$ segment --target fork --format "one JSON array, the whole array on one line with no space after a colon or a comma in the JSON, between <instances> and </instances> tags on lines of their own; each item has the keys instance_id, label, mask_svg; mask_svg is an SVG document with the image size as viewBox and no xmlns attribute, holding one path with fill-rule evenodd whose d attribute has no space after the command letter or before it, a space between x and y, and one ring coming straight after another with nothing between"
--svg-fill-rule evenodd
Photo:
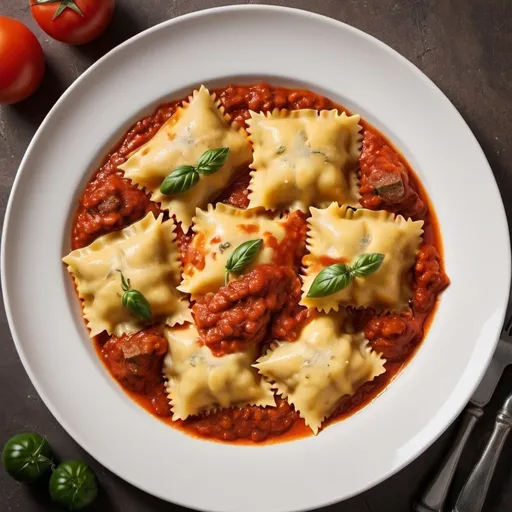
<instances>
[{"instance_id":1,"label":"fork","mask_svg":"<svg viewBox=\"0 0 512 512\"><path fill-rule=\"evenodd\" d=\"M479 461L478 461L461 491L455 505L453 512L480 512L483 507L496 465L500 456L506 440L512 427L512 394L510 394L505 401L497 415L493 431L488 441L484 451Z\"/></svg>"},{"instance_id":2,"label":"fork","mask_svg":"<svg viewBox=\"0 0 512 512\"><path fill-rule=\"evenodd\" d=\"M413 506L414 512L443 512L446 499L453 477L461 455L472 432L477 422L483 414L483 408L489 401L499 381L505 367L512 363L512 316L509 316L505 322L495 353L489 366L483 378L465 410L461 425L454 443L443 462L439 470L425 492Z\"/></svg>"}]
</instances>

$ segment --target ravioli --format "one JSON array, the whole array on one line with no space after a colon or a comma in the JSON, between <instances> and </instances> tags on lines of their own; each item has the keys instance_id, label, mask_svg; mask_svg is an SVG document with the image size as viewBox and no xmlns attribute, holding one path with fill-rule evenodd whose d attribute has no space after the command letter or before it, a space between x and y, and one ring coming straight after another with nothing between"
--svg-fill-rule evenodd
<instances>
[{"instance_id":1,"label":"ravioli","mask_svg":"<svg viewBox=\"0 0 512 512\"><path fill-rule=\"evenodd\" d=\"M335 110L326 111L306 110L289 111L277 109L267 114L251 112L251 118L247 121L249 134L254 147L254 156L249 191L250 207L262 207L272 210L281 209L306 211L311 206L325 207L333 201L358 207L357 162L360 153L361 141L359 119L358 115L348 116Z\"/></svg>"},{"instance_id":2,"label":"ravioli","mask_svg":"<svg viewBox=\"0 0 512 512\"><path fill-rule=\"evenodd\" d=\"M146 396L139 404L156 416L171 416L169 424L194 437L229 442L259 443L292 440L303 421L314 435L347 412L354 412L387 386L424 337L426 319L431 318L438 295L449 285L438 243L440 233L431 222L435 215L416 176L400 153L372 126L316 92L261 83L226 86L211 94L204 85L180 100L159 106L127 132L92 175L75 201L76 213L71 224L71 247L81 247L62 258L74 282L90 336L101 342L106 369L126 390ZM314 289L308 297L314 279L326 268ZM425 219L426 236L423 242L423 223L408 218ZM395 350L406 343L410 351Z\"/></svg>"},{"instance_id":3,"label":"ravioli","mask_svg":"<svg viewBox=\"0 0 512 512\"><path fill-rule=\"evenodd\" d=\"M284 341L276 341L270 350L254 365L264 377L272 383L272 387L284 398L288 399L316 436L321 426L322 422L334 412L341 397L354 394L360 386L385 372L384 360L370 348L363 334L351 332L347 327L346 316L340 313L318 314L303 328L297 340L292 342Z\"/></svg>"},{"instance_id":4,"label":"ravioli","mask_svg":"<svg viewBox=\"0 0 512 512\"><path fill-rule=\"evenodd\" d=\"M303 277L303 295L301 304L327 312L332 309L337 310L341 306L371 307L378 310L401 312L406 309L412 294L412 279L411 270L415 263L417 253L422 239L423 221L414 221L383 211L374 211L363 209L355 210L333 203L328 208L322 209L311 208L311 216L308 221L309 227L307 242L309 253L302 258L306 273ZM324 262L326 258L330 261L352 264L356 257L365 253L380 253L385 256L379 271L364 277L357 277L344 289L328 296L317 298L306 297L316 276L326 266Z\"/></svg>"},{"instance_id":5,"label":"ravioli","mask_svg":"<svg viewBox=\"0 0 512 512\"><path fill-rule=\"evenodd\" d=\"M275 245L285 238L287 217L272 216L266 215L262 209L253 209L243 210L219 203L214 207L210 205L207 211L198 209L194 221L194 228L195 236L192 243L192 248L200 254L200 265L186 265L183 274L183 280L178 289L191 294L193 298L211 292L215 292L225 283L225 269L226 263L233 251L241 244L250 240L263 239L263 243L256 257L251 264L244 269L244 274L259 264L271 263L275 254Z\"/></svg>"},{"instance_id":6,"label":"ravioli","mask_svg":"<svg viewBox=\"0 0 512 512\"><path fill-rule=\"evenodd\" d=\"M102 236L86 247L71 252L63 260L74 279L79 296L83 301L83 311L92 338L103 331L118 336L139 331L145 327L146 323L132 314L122 303L121 271L130 282L132 288L142 293L150 305L154 322L172 325L191 319L188 300L176 289L180 276L180 265L174 232L175 226L172 220L162 222L163 214L156 219L152 213L148 213L143 219L123 229Z\"/></svg>"},{"instance_id":7,"label":"ravioli","mask_svg":"<svg viewBox=\"0 0 512 512\"><path fill-rule=\"evenodd\" d=\"M179 221L185 233L190 228L196 207L205 207L209 201L228 185L237 169L251 162L252 154L246 132L230 123L230 119L217 99L202 85L176 112L160 129L152 139L132 154L119 168L124 171L126 177L133 181L137 186L149 192L152 200L158 203ZM226 161L220 170L212 174L200 176L198 183L188 190L178 194L165 195L161 193L160 186L168 174L180 165L194 165L206 150L228 147L229 153Z\"/></svg>"},{"instance_id":8,"label":"ravioli","mask_svg":"<svg viewBox=\"0 0 512 512\"><path fill-rule=\"evenodd\" d=\"M257 346L249 347L247 351L234 353L220 357L215 357L207 346L198 343L198 331L194 325L188 324L182 328L167 328L164 333L169 343L169 351L164 360L164 374L167 379L166 387L173 413L173 420L183 420L190 416L222 408L247 405L275 406L274 394L269 384L260 377L255 369L251 366L257 356Z\"/></svg>"}]
</instances>

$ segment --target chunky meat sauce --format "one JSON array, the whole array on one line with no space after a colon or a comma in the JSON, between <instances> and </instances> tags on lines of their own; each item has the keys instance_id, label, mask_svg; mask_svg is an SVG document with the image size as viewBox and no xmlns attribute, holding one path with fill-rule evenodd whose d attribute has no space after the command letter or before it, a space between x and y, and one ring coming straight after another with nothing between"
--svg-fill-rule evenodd
<instances>
[{"instance_id":1,"label":"chunky meat sauce","mask_svg":"<svg viewBox=\"0 0 512 512\"><path fill-rule=\"evenodd\" d=\"M143 119L135 124L114 151L109 155L104 163L87 185L79 203L72 231L72 248L77 249L88 245L98 237L109 232L123 228L141 219L150 211L158 214L159 210L158 205L152 202L147 194L140 190L128 180L124 178L124 173L117 168L124 163L130 154L152 138L164 122L175 112L178 101L159 108L154 114Z\"/></svg>"},{"instance_id":2,"label":"chunky meat sauce","mask_svg":"<svg viewBox=\"0 0 512 512\"><path fill-rule=\"evenodd\" d=\"M249 439L254 442L260 442L265 440L270 436L279 436L288 431L299 418L298 413L286 401L276 397L276 408L266 408L250 406L228 410L220 411L205 417L197 417L187 421L200 436L211 437L226 441L234 441L238 439Z\"/></svg>"},{"instance_id":3,"label":"chunky meat sauce","mask_svg":"<svg viewBox=\"0 0 512 512\"><path fill-rule=\"evenodd\" d=\"M363 207L374 210L385 210L411 218L415 220L424 219L427 212L427 205L420 197L413 178L397 152L389 146L381 135L368 129L364 133L362 152L359 159L360 171L360 183L361 203Z\"/></svg>"},{"instance_id":4,"label":"chunky meat sauce","mask_svg":"<svg viewBox=\"0 0 512 512\"><path fill-rule=\"evenodd\" d=\"M160 416L170 416L170 411L162 377L162 362L167 352L168 342L155 328L150 328L132 335L124 335L120 337L112 336L102 345L101 354L112 375L127 389L136 393L149 397L153 412Z\"/></svg>"},{"instance_id":5,"label":"chunky meat sauce","mask_svg":"<svg viewBox=\"0 0 512 512\"><path fill-rule=\"evenodd\" d=\"M259 265L254 269L223 287L218 292L208 294L196 302L192 309L195 322L202 342L208 346L214 355L218 356L241 351L249 345L262 343L268 339L269 327L272 317L282 311L289 302L297 305L301 294L301 283L296 273L292 268L273 265Z\"/></svg>"},{"instance_id":6,"label":"chunky meat sauce","mask_svg":"<svg viewBox=\"0 0 512 512\"><path fill-rule=\"evenodd\" d=\"M352 413L376 396L403 366L421 341L435 306L437 295L450 283L441 263L440 242L434 216L425 193L401 155L371 126L363 124L363 146L359 161L361 206L371 209L384 209L397 214L425 221L424 242L418 254L413 274L413 297L408 314L377 314L370 309L351 311L354 327L363 330L373 348L385 356L387 372L359 388L353 396L343 397L331 422ZM310 313L299 305L300 283L297 274L304 253L307 227L305 214L291 211L284 242L267 237L264 241L275 249L276 256L272 264L260 266L193 304L193 313L202 341L219 357L252 344L262 343L270 337L295 340ZM87 185L79 202L72 230L72 249L84 247L103 234L120 229L140 219L150 211L159 213L159 206L128 180L118 168L132 152L146 143L175 111L179 101L163 105L153 114L137 122L113 151ZM168 417L171 413L164 388L162 366L168 343L155 326L130 336L98 336L96 340L98 351L111 373L134 398L151 412L161 417ZM249 406L234 408L170 423L196 435L227 441L245 440L259 442L267 439L303 436L309 432L295 410L285 401L277 397L277 408ZM241 126L249 116L249 110L266 112L278 108L344 109L328 99L305 90L291 90L261 83L248 86L231 86L216 91L227 113ZM248 208L249 168L242 169L216 200L240 208ZM178 225L176 232L183 264L201 268L205 261L201 251L191 247L192 232L184 233Z\"/></svg>"}]
</instances>

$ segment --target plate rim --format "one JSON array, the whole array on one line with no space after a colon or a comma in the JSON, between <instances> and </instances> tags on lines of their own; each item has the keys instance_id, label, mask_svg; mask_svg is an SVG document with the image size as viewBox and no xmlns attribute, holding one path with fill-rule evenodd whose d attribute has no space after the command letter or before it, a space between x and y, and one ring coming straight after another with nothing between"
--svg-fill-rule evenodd
<instances>
[{"instance_id":1,"label":"plate rim","mask_svg":"<svg viewBox=\"0 0 512 512\"><path fill-rule=\"evenodd\" d=\"M164 21L133 36L111 50L85 70L65 91L50 110L34 135L23 156L14 179L5 213L0 251L2 292L4 300L4 306L11 334L22 364L36 390L47 408L64 429L87 453L110 471L136 487L169 502L168 496L158 494L135 481L122 475L107 462L103 456L91 452L80 434L73 429L59 412L50 397L46 395L35 373L29 363L16 329L7 288L6 271L6 241L9 236L12 212L14 208L14 201L24 168L31 152L44 131L46 126L65 100L81 82L86 77L105 61L126 47L157 31L192 18L207 17L216 13L240 11L288 11L309 18L315 18L321 22L341 26L346 30L355 32L359 36L367 39L407 65L418 77L443 96L467 129L486 162L495 194L499 199L502 226L506 235L503 240L508 246L508 253L505 283L510 284L511 270L510 241L508 234L508 222L503 202L496 180L483 150L469 126L450 100L437 85L408 59L392 48L375 37L346 23L318 13L296 8L257 4L243 4L204 9L183 15ZM489 350L489 356L472 388L468 390L466 399L458 409L452 409L449 420L429 436L429 440L422 449L404 460L381 478L370 482L363 488L341 498L335 498L319 503L315 506L325 506L357 495L380 483L395 474L418 457L435 442L457 417L465 406L487 368L498 340L499 328L495 336L493 350ZM509 294L507 286L506 294L500 302L502 306L497 313L501 325L505 317ZM190 503L176 502L183 506L198 508Z\"/></svg>"}]
</instances>

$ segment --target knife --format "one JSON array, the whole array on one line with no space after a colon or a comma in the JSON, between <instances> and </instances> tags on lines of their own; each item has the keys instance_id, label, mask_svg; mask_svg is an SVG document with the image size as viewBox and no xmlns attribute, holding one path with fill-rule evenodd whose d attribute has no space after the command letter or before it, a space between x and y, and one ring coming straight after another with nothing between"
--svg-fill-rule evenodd
<instances>
[{"instance_id":1,"label":"knife","mask_svg":"<svg viewBox=\"0 0 512 512\"><path fill-rule=\"evenodd\" d=\"M446 497L462 452L478 420L483 414L483 407L488 403L494 392L505 368L512 363L512 316L506 320L495 353L483 378L465 410L457 436L451 449L444 460L439 471L427 488L425 492L413 506L414 512L443 512Z\"/></svg>"}]
</instances>

